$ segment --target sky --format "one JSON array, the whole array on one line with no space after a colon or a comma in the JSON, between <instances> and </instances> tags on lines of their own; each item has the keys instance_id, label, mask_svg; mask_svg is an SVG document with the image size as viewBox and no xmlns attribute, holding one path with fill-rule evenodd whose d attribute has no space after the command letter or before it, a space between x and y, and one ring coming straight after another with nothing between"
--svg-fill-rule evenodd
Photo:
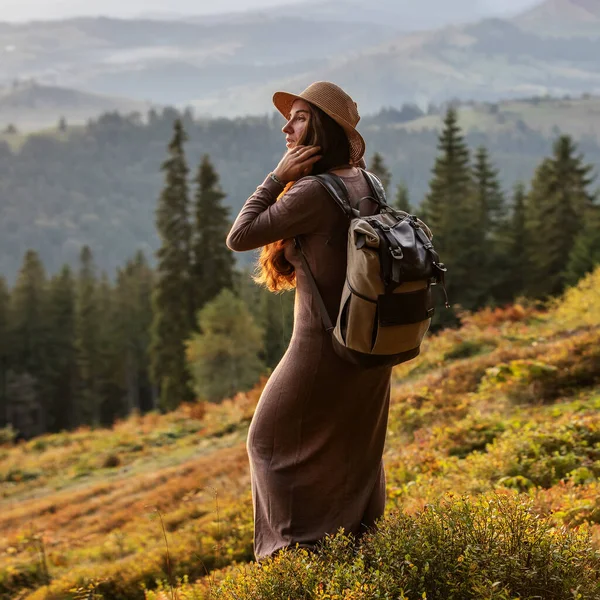
<instances>
[{"instance_id":1,"label":"sky","mask_svg":"<svg viewBox=\"0 0 600 600\"><path fill-rule=\"evenodd\" d=\"M172 14L210 14L290 4L299 0L217 0L151 0L0 0L0 21L21 21L45 19L57 19L75 16L112 16L125 18L145 14L159 13ZM485 4L498 10L511 11L529 7L541 0L479 0ZM444 3L450 0L439 0Z\"/></svg>"}]
</instances>

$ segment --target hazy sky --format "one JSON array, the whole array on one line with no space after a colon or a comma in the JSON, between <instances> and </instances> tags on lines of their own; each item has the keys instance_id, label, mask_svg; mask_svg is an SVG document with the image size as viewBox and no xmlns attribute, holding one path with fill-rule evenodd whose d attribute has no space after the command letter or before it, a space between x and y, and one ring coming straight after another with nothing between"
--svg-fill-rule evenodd
<instances>
[{"instance_id":1,"label":"hazy sky","mask_svg":"<svg viewBox=\"0 0 600 600\"><path fill-rule=\"evenodd\" d=\"M299 0L133 0L0 0L0 21L20 21L36 19L52 19L83 15L101 15L124 17L130 17L145 13L156 13L207 14L295 3ZM516 10L533 5L542 0L481 0L482 3L499 10ZM444 3L450 0L439 0Z\"/></svg>"}]
</instances>

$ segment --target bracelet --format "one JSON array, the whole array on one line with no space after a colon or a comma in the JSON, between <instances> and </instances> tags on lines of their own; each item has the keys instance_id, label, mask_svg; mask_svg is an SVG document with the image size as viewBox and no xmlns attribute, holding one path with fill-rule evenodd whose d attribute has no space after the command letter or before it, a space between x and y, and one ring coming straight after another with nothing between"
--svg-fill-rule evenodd
<instances>
[{"instance_id":1,"label":"bracelet","mask_svg":"<svg viewBox=\"0 0 600 600\"><path fill-rule=\"evenodd\" d=\"M281 186L283 189L285 186L285 185L272 171L270 174L270 178L277 184Z\"/></svg>"}]
</instances>

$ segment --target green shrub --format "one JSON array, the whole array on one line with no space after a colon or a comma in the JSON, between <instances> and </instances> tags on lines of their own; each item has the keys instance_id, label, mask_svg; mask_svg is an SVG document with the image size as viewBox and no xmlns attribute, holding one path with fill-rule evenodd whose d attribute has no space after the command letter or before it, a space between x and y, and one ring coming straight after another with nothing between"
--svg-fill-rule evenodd
<instances>
[{"instance_id":1,"label":"green shrub","mask_svg":"<svg viewBox=\"0 0 600 600\"><path fill-rule=\"evenodd\" d=\"M3 475L0 471L0 481L16 483L21 482L31 481L39 478L41 474L38 470L33 470L21 469L17 467L11 467Z\"/></svg>"},{"instance_id":2,"label":"green shrub","mask_svg":"<svg viewBox=\"0 0 600 600\"><path fill-rule=\"evenodd\" d=\"M514 480L515 484L511 486L521 490L525 489L522 484L526 480L537 486L548 488L569 477L579 483L585 470L587 480L600 477L600 425L594 415L562 426L542 425L531 425L504 435L496 439L488 449L489 453L500 458L504 466L503 476ZM507 485L507 480L500 479L500 483Z\"/></svg>"},{"instance_id":3,"label":"green shrub","mask_svg":"<svg viewBox=\"0 0 600 600\"><path fill-rule=\"evenodd\" d=\"M376 532L367 536L359 543L342 534L327 539L316 553L310 553L305 550L288 550L261 564L243 567L239 575L229 577L209 595L212 600L324 600L427 599L431 600L534 599L554 600L595 599L600 595L600 553L593 549L587 532L553 528L549 522L533 512L529 503L512 494L483 496L476 500L451 499L428 506L414 518L397 511L383 519Z\"/></svg>"},{"instance_id":4,"label":"green shrub","mask_svg":"<svg viewBox=\"0 0 600 600\"><path fill-rule=\"evenodd\" d=\"M492 345L481 341L465 340L467 341L462 341L446 352L443 356L444 360L449 360L469 358L495 349Z\"/></svg>"},{"instance_id":5,"label":"green shrub","mask_svg":"<svg viewBox=\"0 0 600 600\"><path fill-rule=\"evenodd\" d=\"M18 434L17 430L15 430L10 424L6 426L1 428L0 429L0 446L7 444L12 444L16 438Z\"/></svg>"},{"instance_id":6,"label":"green shrub","mask_svg":"<svg viewBox=\"0 0 600 600\"><path fill-rule=\"evenodd\" d=\"M532 402L549 400L547 390L550 383L558 377L558 367L534 360L514 360L507 364L503 363L488 369L479 386L479 392L486 393L503 392L509 398L515 402L520 403Z\"/></svg>"},{"instance_id":7,"label":"green shrub","mask_svg":"<svg viewBox=\"0 0 600 600\"><path fill-rule=\"evenodd\" d=\"M444 431L451 445L448 450L448 455L464 458L473 452L478 451L485 451L489 443L490 444L505 431L505 425L501 422L490 419L486 419L471 417L459 422L455 427L445 427Z\"/></svg>"}]
</instances>

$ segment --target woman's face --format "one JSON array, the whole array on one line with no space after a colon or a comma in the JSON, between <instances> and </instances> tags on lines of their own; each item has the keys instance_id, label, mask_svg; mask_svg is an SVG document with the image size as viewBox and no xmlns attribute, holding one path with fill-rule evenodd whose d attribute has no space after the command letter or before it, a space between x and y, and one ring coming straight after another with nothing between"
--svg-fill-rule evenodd
<instances>
[{"instance_id":1,"label":"woman's face","mask_svg":"<svg viewBox=\"0 0 600 600\"><path fill-rule=\"evenodd\" d=\"M309 104L305 100L297 99L293 104L290 113L289 119L282 131L286 136L286 146L289 149L295 146L303 140L311 115Z\"/></svg>"}]
</instances>

